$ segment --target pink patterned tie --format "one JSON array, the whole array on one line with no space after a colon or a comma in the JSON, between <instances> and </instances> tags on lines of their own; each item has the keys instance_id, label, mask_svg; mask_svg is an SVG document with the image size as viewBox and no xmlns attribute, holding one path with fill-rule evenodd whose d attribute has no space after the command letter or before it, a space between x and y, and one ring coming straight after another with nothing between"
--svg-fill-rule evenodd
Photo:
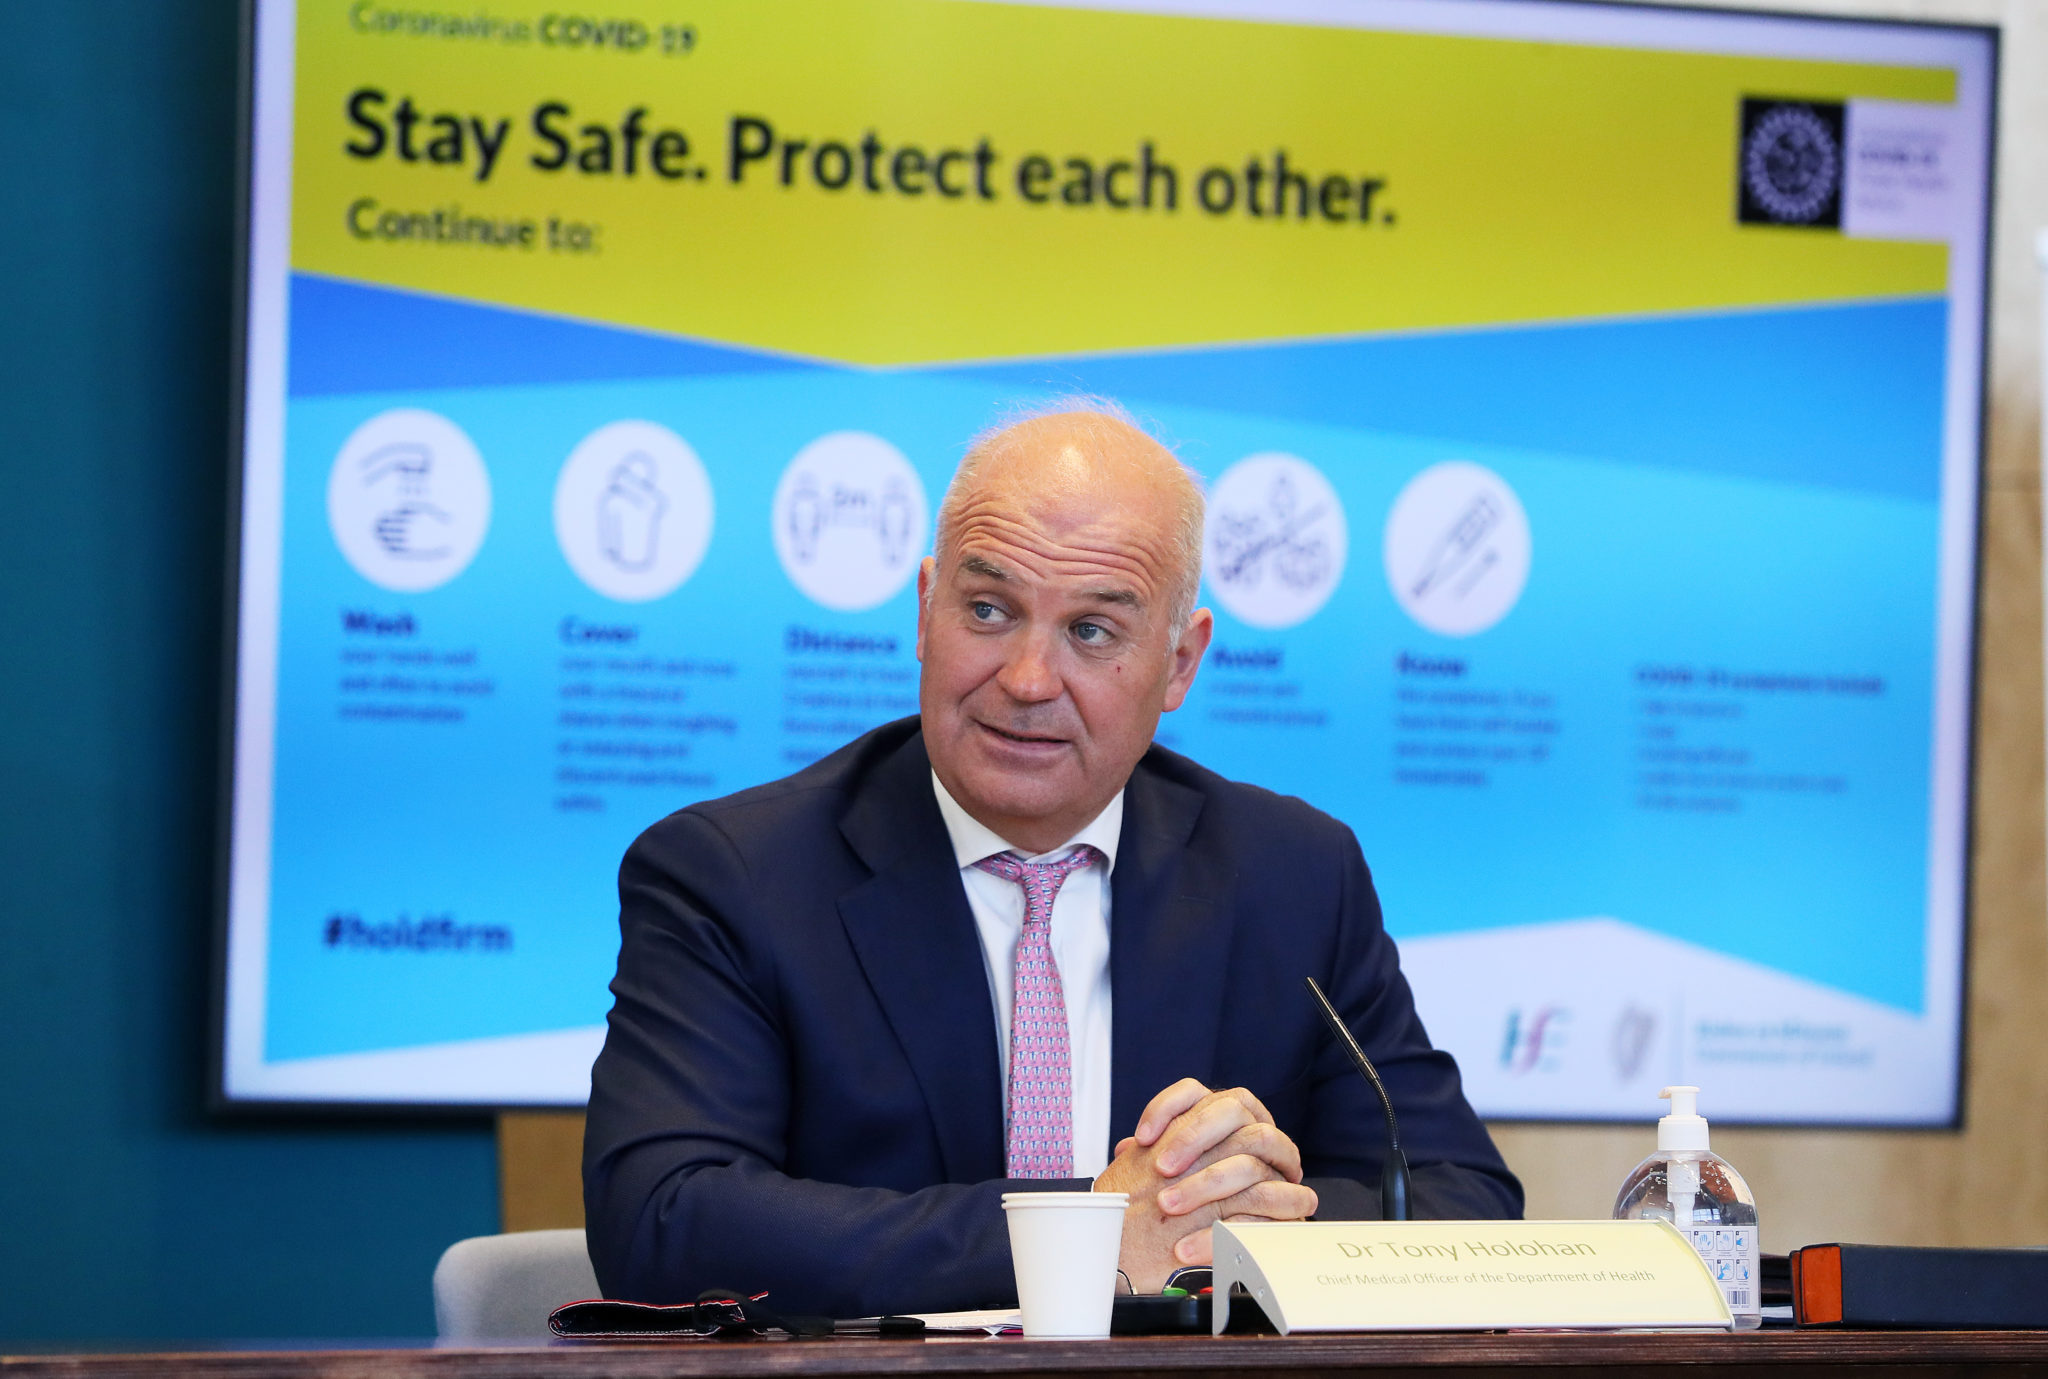
<instances>
[{"instance_id":1,"label":"pink patterned tie","mask_svg":"<svg viewBox=\"0 0 2048 1379\"><path fill-rule=\"evenodd\" d=\"M1097 848L1083 844L1062 860L1040 863L1026 862L1014 852L1004 852L973 863L980 870L1022 885L1026 903L1025 920L1016 950L1013 985L1007 1139L1007 1176L1013 1178L1065 1178L1073 1176L1072 1085L1069 1030L1062 983L1048 942L1054 901L1067 876L1104 857Z\"/></svg>"}]
</instances>

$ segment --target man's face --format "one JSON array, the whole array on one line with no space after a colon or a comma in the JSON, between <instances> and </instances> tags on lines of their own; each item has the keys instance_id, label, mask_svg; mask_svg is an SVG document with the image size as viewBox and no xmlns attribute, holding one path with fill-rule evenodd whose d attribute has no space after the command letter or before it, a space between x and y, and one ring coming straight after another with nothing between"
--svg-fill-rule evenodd
<instances>
[{"instance_id":1,"label":"man's face","mask_svg":"<svg viewBox=\"0 0 2048 1379\"><path fill-rule=\"evenodd\" d=\"M1058 485L1032 484L1033 472L1009 466L985 479L964 505L942 568L929 557L921 566L918 641L923 735L938 778L964 809L1007 840L1037 853L1061 845L1107 805L1149 745L1160 715L1182 703L1210 637L1211 615L1200 610L1177 641L1170 641L1168 621L1178 572L1171 555L1172 501L1154 485L1130 477Z\"/></svg>"}]
</instances>

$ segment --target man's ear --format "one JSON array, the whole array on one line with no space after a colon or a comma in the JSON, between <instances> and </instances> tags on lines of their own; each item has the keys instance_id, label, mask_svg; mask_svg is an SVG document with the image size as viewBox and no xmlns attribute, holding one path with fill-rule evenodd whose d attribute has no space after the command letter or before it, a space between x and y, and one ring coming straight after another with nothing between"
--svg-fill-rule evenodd
<instances>
[{"instance_id":1,"label":"man's ear","mask_svg":"<svg viewBox=\"0 0 2048 1379\"><path fill-rule=\"evenodd\" d=\"M934 557L925 557L920 562L917 581L917 613L915 655L920 662L924 660L927 624L936 581L936 563Z\"/></svg>"},{"instance_id":2,"label":"man's ear","mask_svg":"<svg viewBox=\"0 0 2048 1379\"><path fill-rule=\"evenodd\" d=\"M1213 636L1214 620L1210 610L1202 608L1193 613L1185 630L1172 652L1173 662L1163 704L1164 711L1175 711L1184 700L1193 683L1200 664Z\"/></svg>"}]
</instances>

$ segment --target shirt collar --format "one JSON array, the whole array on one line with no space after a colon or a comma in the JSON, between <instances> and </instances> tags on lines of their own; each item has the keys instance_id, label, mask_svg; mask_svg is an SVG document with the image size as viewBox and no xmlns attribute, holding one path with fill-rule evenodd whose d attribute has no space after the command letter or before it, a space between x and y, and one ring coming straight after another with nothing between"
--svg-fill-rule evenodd
<instances>
[{"instance_id":1,"label":"shirt collar","mask_svg":"<svg viewBox=\"0 0 2048 1379\"><path fill-rule=\"evenodd\" d=\"M985 858L1006 851L1023 852L970 815L951 795L933 771L931 781L939 808L946 826L958 866L964 869ZM1063 845L1049 852L1025 857L1027 861L1045 860L1084 843L1095 847L1105 856L1104 873L1114 868L1123 817L1125 792L1121 788L1102 811Z\"/></svg>"}]
</instances>

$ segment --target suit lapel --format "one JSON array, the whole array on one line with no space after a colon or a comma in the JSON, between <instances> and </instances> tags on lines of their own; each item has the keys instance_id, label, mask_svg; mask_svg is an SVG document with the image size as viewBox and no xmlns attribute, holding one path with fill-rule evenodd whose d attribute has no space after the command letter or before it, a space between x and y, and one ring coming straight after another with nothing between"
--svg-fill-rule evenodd
<instances>
[{"instance_id":1,"label":"suit lapel","mask_svg":"<svg viewBox=\"0 0 2048 1379\"><path fill-rule=\"evenodd\" d=\"M1213 1085L1217 1035L1231 938L1230 878L1223 860L1195 853L1186 846L1204 802L1201 793L1162 778L1141 761L1126 789L1123 829L1112 879L1111 972L1114 1011L1111 1143L1132 1132L1147 1101L1176 1080L1188 1076Z\"/></svg>"},{"instance_id":2,"label":"suit lapel","mask_svg":"<svg viewBox=\"0 0 2048 1379\"><path fill-rule=\"evenodd\" d=\"M906 1055L929 1107L948 1180L971 1183L1001 1176L1004 1170L1002 1105L995 1021L979 939L932 788L922 736L914 736L879 767L841 820L841 831L874 875L840 897L838 913L864 973Z\"/></svg>"}]
</instances>

